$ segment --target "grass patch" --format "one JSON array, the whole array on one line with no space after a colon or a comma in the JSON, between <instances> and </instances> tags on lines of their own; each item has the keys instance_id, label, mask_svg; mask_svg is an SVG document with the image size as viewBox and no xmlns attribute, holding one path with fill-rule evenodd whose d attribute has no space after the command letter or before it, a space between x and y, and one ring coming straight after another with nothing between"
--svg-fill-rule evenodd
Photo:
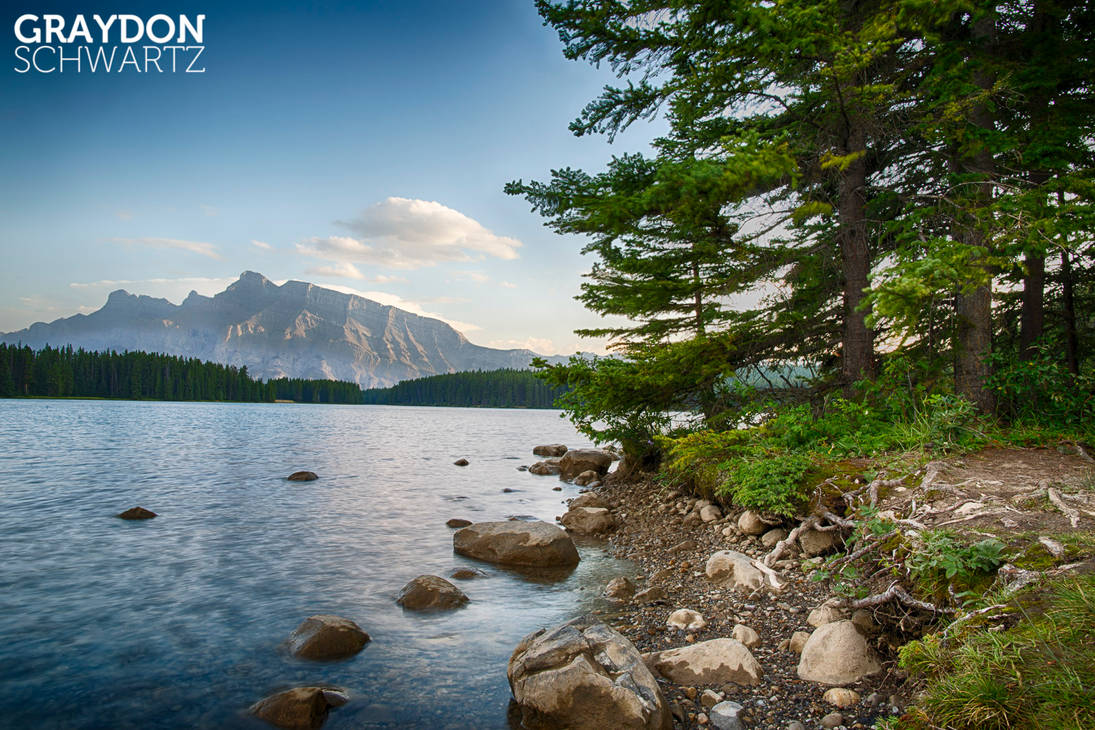
<instances>
[{"instance_id":1,"label":"grass patch","mask_svg":"<svg viewBox=\"0 0 1095 730\"><path fill-rule=\"evenodd\" d=\"M1086 575L1049 583L1036 606L1021 608L1024 620L1004 632L974 631L956 646L944 646L937 635L930 635L901 648L901 663L909 672L924 676L926 686L917 704L918 720L929 726L966 730L989 730L1051 728L1078 730L1095 727L1095 575Z\"/></svg>"}]
</instances>

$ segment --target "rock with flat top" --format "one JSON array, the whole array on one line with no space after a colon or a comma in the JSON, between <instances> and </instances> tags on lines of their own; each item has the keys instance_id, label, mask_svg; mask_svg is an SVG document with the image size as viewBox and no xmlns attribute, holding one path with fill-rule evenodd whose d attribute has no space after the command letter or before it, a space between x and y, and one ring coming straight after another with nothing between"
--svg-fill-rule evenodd
<instances>
[{"instance_id":1,"label":"rock with flat top","mask_svg":"<svg viewBox=\"0 0 1095 730\"><path fill-rule=\"evenodd\" d=\"M612 462L612 457L607 452L597 449L573 449L566 452L559 460L559 466L561 470L561 479L573 480L584 472L592 470L598 475L605 474Z\"/></svg>"},{"instance_id":2,"label":"rock with flat top","mask_svg":"<svg viewBox=\"0 0 1095 730\"><path fill-rule=\"evenodd\" d=\"M563 515L560 521L568 531L578 534L592 535L606 533L616 528L616 521L609 509L594 507L578 507L571 509Z\"/></svg>"},{"instance_id":3,"label":"rock with flat top","mask_svg":"<svg viewBox=\"0 0 1095 730\"><path fill-rule=\"evenodd\" d=\"M572 539L564 530L542 521L529 522L507 521L477 523L461 529L453 535L454 551L463 555L494 563L534 567L570 567L578 564L580 558Z\"/></svg>"},{"instance_id":4,"label":"rock with flat top","mask_svg":"<svg viewBox=\"0 0 1095 730\"><path fill-rule=\"evenodd\" d=\"M668 617L666 624L669 627L684 631L695 631L700 630L706 627L707 623L703 616L694 610L681 608L675 611Z\"/></svg>"},{"instance_id":5,"label":"rock with flat top","mask_svg":"<svg viewBox=\"0 0 1095 730\"><path fill-rule=\"evenodd\" d=\"M532 453L535 455L549 457L562 457L568 450L566 446L562 444L547 444L545 445L538 445L533 448Z\"/></svg>"},{"instance_id":6,"label":"rock with flat top","mask_svg":"<svg viewBox=\"0 0 1095 730\"><path fill-rule=\"evenodd\" d=\"M582 507L609 508L610 504L602 497L591 492L587 492L570 500L568 504L571 509Z\"/></svg>"},{"instance_id":7,"label":"rock with flat top","mask_svg":"<svg viewBox=\"0 0 1095 730\"><path fill-rule=\"evenodd\" d=\"M735 639L719 638L682 647L653 653L647 656L647 663L664 678L681 685L716 685L731 682L741 685L756 685L760 680L763 670L748 648Z\"/></svg>"},{"instance_id":8,"label":"rock with flat top","mask_svg":"<svg viewBox=\"0 0 1095 730\"><path fill-rule=\"evenodd\" d=\"M609 728L629 728L635 730L671 730L673 723L670 711L656 680L631 642L604 624L587 615L547 630L542 629L525 637L513 652L507 668L507 674L513 695L522 715L522 726L532 728L567 728L571 730L605 730Z\"/></svg>"}]
</instances>

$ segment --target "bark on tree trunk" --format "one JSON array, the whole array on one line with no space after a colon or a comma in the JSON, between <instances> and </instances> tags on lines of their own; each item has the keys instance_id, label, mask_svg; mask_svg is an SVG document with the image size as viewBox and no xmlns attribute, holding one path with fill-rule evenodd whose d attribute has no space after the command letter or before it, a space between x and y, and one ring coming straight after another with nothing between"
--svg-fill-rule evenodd
<instances>
[{"instance_id":1,"label":"bark on tree trunk","mask_svg":"<svg viewBox=\"0 0 1095 730\"><path fill-rule=\"evenodd\" d=\"M1044 327L1044 301L1045 259L1043 255L1027 254L1025 261L1026 274L1023 279L1023 289L1020 331L1020 353L1023 360L1032 359L1036 353L1034 345L1042 335Z\"/></svg>"},{"instance_id":2,"label":"bark on tree trunk","mask_svg":"<svg viewBox=\"0 0 1095 730\"><path fill-rule=\"evenodd\" d=\"M1074 285L1070 257L1067 250L1061 250L1061 257L1062 295L1063 315L1065 328L1066 360L1069 371L1074 375L1079 375L1079 353L1074 296Z\"/></svg>"},{"instance_id":3,"label":"bark on tree trunk","mask_svg":"<svg viewBox=\"0 0 1095 730\"><path fill-rule=\"evenodd\" d=\"M859 157L848 165L843 176L838 206L839 232L844 280L843 301L842 374L846 395L851 395L851 385L858 380L874 377L873 334L866 324L867 313L858 309L865 297L870 269L870 255L867 238L866 215L866 186L867 168L865 152L866 139L863 128L853 119L853 127L849 131L845 154L859 153Z\"/></svg>"},{"instance_id":4,"label":"bark on tree trunk","mask_svg":"<svg viewBox=\"0 0 1095 730\"><path fill-rule=\"evenodd\" d=\"M988 371L987 357L991 350L991 306L992 302L991 271L986 271L989 283L964 293L959 291L957 305L957 357L955 377L956 392L970 400L982 411L991 411L995 405L992 395L985 387ZM994 163L991 151L982 143L975 153L966 156L962 161L963 171L979 178L975 193L967 199L967 205L977 208L989 205L992 199ZM960 226L963 242L972 247L987 249L985 237L976 212L963 211L959 214L966 219ZM995 13L975 20L972 31L974 40L986 45L992 42L995 29ZM969 121L975 126L985 130L993 129L993 118L987 104L981 101L973 105ZM993 80L990 73L982 69L974 71L974 81L981 90L987 92L992 88ZM987 264L979 264L987 269Z\"/></svg>"}]
</instances>

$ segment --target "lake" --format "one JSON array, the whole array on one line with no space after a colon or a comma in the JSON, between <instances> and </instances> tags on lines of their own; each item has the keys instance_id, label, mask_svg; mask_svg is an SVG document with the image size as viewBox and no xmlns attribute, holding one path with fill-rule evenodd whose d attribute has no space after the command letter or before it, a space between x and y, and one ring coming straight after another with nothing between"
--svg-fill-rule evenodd
<instances>
[{"instance_id":1,"label":"lake","mask_svg":"<svg viewBox=\"0 0 1095 730\"><path fill-rule=\"evenodd\" d=\"M509 654L524 634L606 605L599 595L604 582L631 569L596 543L579 545L583 562L564 580L540 580L452 554L451 516L483 521L525 514L552 521L579 490L552 477L535 477L515 468L535 461L530 449L539 442L589 446L556 411L277 404L170 403L62 400L0 400L0 726L18 728L267 728L246 714L248 705L275 691L307 683L344 687L352 701L331 713L325 728L398 727L505 728L509 692L505 671ZM325 664L294 659L282 644L305 616L328 612L355 620L373 640L354 658ZM425 615L406 612L394 602L401 587L420 573L442 575L462 566L480 567L489 577L457 583L472 599L462 610ZM136 504L157 512L156 520L129 522L112 516ZM285 476L303 468L320 474L318 482L287 482Z\"/></svg>"}]
</instances>

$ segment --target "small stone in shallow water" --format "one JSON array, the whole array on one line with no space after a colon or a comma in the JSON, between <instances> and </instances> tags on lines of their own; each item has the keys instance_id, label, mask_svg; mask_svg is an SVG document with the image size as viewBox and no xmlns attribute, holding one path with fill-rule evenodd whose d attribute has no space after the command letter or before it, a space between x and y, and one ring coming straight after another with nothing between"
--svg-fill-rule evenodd
<instances>
[{"instance_id":1,"label":"small stone in shallow water","mask_svg":"<svg viewBox=\"0 0 1095 730\"><path fill-rule=\"evenodd\" d=\"M124 511L115 516L119 518L129 520L138 520L151 519L157 517L157 514L140 506L137 506Z\"/></svg>"},{"instance_id":2,"label":"small stone in shallow water","mask_svg":"<svg viewBox=\"0 0 1095 730\"><path fill-rule=\"evenodd\" d=\"M442 578L431 575L422 575L407 583L400 592L397 602L406 609L415 610L440 610L456 608L466 604L469 599L459 588Z\"/></svg>"},{"instance_id":3,"label":"small stone in shallow water","mask_svg":"<svg viewBox=\"0 0 1095 730\"><path fill-rule=\"evenodd\" d=\"M469 465L469 461L465 458L461 458L453 462L455 466L465 466Z\"/></svg>"},{"instance_id":4,"label":"small stone in shallow water","mask_svg":"<svg viewBox=\"0 0 1095 730\"><path fill-rule=\"evenodd\" d=\"M310 471L298 471L291 474L287 479L290 481L313 481L318 479L318 475Z\"/></svg>"},{"instance_id":5,"label":"small stone in shallow water","mask_svg":"<svg viewBox=\"0 0 1095 730\"><path fill-rule=\"evenodd\" d=\"M370 640L370 636L351 620L338 616L321 614L308 617L292 633L289 638L289 650L294 656L314 660L335 660L345 658L360 652Z\"/></svg>"},{"instance_id":6,"label":"small stone in shallow water","mask_svg":"<svg viewBox=\"0 0 1095 730\"><path fill-rule=\"evenodd\" d=\"M446 521L446 526L452 528L460 528L468 526L473 524L470 520L459 518L453 518Z\"/></svg>"},{"instance_id":7,"label":"small stone in shallow water","mask_svg":"<svg viewBox=\"0 0 1095 730\"><path fill-rule=\"evenodd\" d=\"M329 709L345 704L349 698L340 691L329 688L315 687L297 687L268 697L251 706L248 712L271 725L289 730L316 730L322 726L327 717Z\"/></svg>"}]
</instances>

